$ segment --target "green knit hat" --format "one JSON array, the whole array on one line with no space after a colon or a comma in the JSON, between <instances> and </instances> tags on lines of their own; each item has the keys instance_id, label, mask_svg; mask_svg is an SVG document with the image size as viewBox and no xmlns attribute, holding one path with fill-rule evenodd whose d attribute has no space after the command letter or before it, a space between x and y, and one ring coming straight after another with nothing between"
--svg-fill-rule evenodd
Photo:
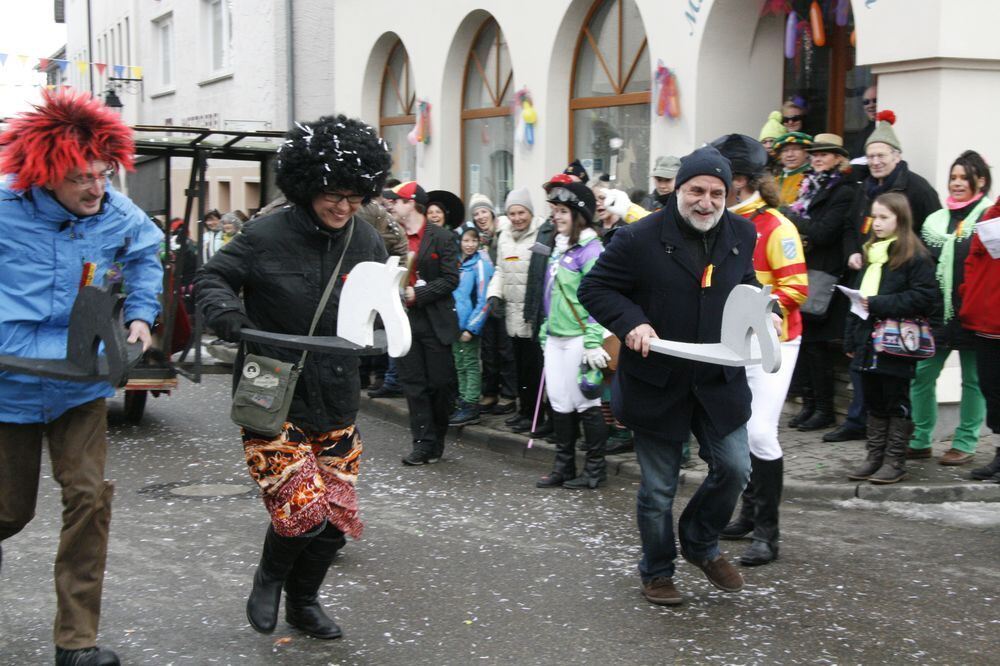
<instances>
[{"instance_id":1,"label":"green knit hat","mask_svg":"<svg viewBox=\"0 0 1000 666\"><path fill-rule=\"evenodd\" d=\"M786 133L785 129L781 123L782 115L780 111L772 111L768 116L768 120L764 125L759 135L758 141L762 142L766 139L776 139Z\"/></svg>"},{"instance_id":2,"label":"green knit hat","mask_svg":"<svg viewBox=\"0 0 1000 666\"><path fill-rule=\"evenodd\" d=\"M876 127L865 142L865 148L874 143L884 143L899 151L902 151L900 142L893 129L893 125L897 119L893 111L888 110L884 110L877 113L876 118Z\"/></svg>"},{"instance_id":3,"label":"green knit hat","mask_svg":"<svg viewBox=\"0 0 1000 666\"><path fill-rule=\"evenodd\" d=\"M800 132L788 132L778 137L775 142L773 147L774 153L779 153L784 146L789 145L799 145L806 149L812 145L813 140L810 135Z\"/></svg>"}]
</instances>

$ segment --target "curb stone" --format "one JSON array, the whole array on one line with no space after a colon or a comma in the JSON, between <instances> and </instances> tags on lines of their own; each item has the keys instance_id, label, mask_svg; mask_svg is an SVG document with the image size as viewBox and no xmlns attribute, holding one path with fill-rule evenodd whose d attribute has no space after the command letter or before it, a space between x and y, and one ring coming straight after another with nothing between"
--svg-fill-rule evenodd
<instances>
[{"instance_id":1,"label":"curb stone","mask_svg":"<svg viewBox=\"0 0 1000 666\"><path fill-rule=\"evenodd\" d=\"M882 486L855 482L833 483L790 478L786 470L783 492L783 499L796 499L849 500L857 498L873 501L890 501L924 503L936 503L966 501L1000 502L1000 484L973 482L921 485L895 484ZM486 424L450 429L454 441L479 445L497 452L545 462L551 461L556 447L543 439L536 439L530 449L526 445L526 438L514 433L493 428ZM409 424L407 407L398 399L372 399L362 394L360 406L364 412L405 426ZM632 453L607 457L609 474L633 480L639 480L639 466ZM699 484L706 478L706 471L698 469L683 469L681 475L681 483ZM577 451L578 461L582 461L582 453Z\"/></svg>"}]
</instances>

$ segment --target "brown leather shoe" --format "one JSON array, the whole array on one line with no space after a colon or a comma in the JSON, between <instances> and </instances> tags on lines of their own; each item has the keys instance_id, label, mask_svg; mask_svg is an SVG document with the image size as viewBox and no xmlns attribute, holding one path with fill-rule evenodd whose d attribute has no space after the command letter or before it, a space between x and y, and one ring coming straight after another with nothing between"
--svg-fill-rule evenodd
<instances>
[{"instance_id":1,"label":"brown leather shoe","mask_svg":"<svg viewBox=\"0 0 1000 666\"><path fill-rule=\"evenodd\" d=\"M642 593L646 600L653 604L669 606L674 606L682 603L682 598L680 594L677 590L671 578L663 577L656 577L647 582L642 584Z\"/></svg>"},{"instance_id":2,"label":"brown leather shoe","mask_svg":"<svg viewBox=\"0 0 1000 666\"><path fill-rule=\"evenodd\" d=\"M952 448L947 451L938 459L938 464L946 466L959 466L971 461L974 457L974 454L965 452L954 448Z\"/></svg>"},{"instance_id":3,"label":"brown leather shoe","mask_svg":"<svg viewBox=\"0 0 1000 666\"><path fill-rule=\"evenodd\" d=\"M927 459L932 457L932 447L918 448L907 447L906 452L906 459L910 460L919 459Z\"/></svg>"},{"instance_id":4,"label":"brown leather shoe","mask_svg":"<svg viewBox=\"0 0 1000 666\"><path fill-rule=\"evenodd\" d=\"M695 561L685 555L684 559L693 565L702 570L710 582L718 588L726 592L737 592L742 590L744 583L743 578L739 571L721 555L712 560Z\"/></svg>"}]
</instances>

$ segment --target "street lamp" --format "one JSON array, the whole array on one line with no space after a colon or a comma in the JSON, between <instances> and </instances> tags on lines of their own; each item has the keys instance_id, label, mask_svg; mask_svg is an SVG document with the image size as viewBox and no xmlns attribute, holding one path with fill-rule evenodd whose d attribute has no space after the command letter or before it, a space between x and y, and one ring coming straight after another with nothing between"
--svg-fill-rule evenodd
<instances>
[{"instance_id":1,"label":"street lamp","mask_svg":"<svg viewBox=\"0 0 1000 666\"><path fill-rule=\"evenodd\" d=\"M143 79L135 78L109 77L107 81L107 87L104 96L104 102L106 106L120 112L124 105L117 93L120 92L137 93L141 88Z\"/></svg>"},{"instance_id":2,"label":"street lamp","mask_svg":"<svg viewBox=\"0 0 1000 666\"><path fill-rule=\"evenodd\" d=\"M109 84L108 88L105 93L104 100L104 104L110 108L119 111L123 106L122 102L111 85Z\"/></svg>"}]
</instances>

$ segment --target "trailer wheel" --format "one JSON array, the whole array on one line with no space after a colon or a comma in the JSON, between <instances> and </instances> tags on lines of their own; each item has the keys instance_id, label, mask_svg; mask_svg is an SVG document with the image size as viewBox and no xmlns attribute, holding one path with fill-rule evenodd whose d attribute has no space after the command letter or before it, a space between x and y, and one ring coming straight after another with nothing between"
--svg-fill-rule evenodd
<instances>
[{"instance_id":1,"label":"trailer wheel","mask_svg":"<svg viewBox=\"0 0 1000 666\"><path fill-rule=\"evenodd\" d=\"M124 415L126 422L133 424L138 424L141 420L143 416L146 404L148 393L146 390L126 390L124 393Z\"/></svg>"}]
</instances>

